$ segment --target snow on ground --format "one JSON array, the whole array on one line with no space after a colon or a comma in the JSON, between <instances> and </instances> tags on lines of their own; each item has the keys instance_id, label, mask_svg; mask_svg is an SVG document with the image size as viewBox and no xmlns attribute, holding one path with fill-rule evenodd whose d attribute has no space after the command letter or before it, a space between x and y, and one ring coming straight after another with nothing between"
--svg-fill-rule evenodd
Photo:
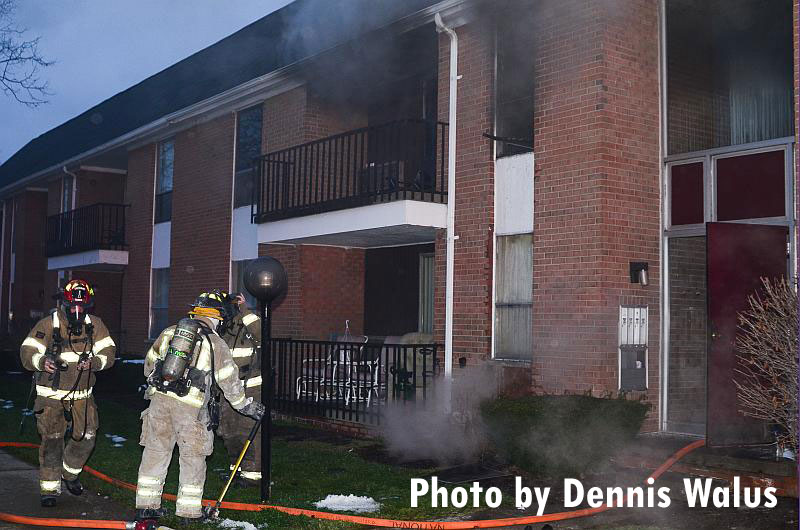
<instances>
[{"instance_id":1,"label":"snow on ground","mask_svg":"<svg viewBox=\"0 0 800 530\"><path fill-rule=\"evenodd\" d=\"M318 508L327 509L333 511L346 511L358 513L365 513L378 511L381 505L372 498L364 496L357 496L350 494L348 495L329 495L323 500L313 503Z\"/></svg>"},{"instance_id":2,"label":"snow on ground","mask_svg":"<svg viewBox=\"0 0 800 530\"><path fill-rule=\"evenodd\" d=\"M123 437L118 435L111 435L110 439L112 440L110 441L116 444L121 443L126 441L126 438Z\"/></svg>"},{"instance_id":3,"label":"snow on ground","mask_svg":"<svg viewBox=\"0 0 800 530\"><path fill-rule=\"evenodd\" d=\"M144 359L124 359L122 362L125 364L144 364Z\"/></svg>"},{"instance_id":4,"label":"snow on ground","mask_svg":"<svg viewBox=\"0 0 800 530\"><path fill-rule=\"evenodd\" d=\"M257 526L249 522L243 521L239 521L228 519L220 519L217 523L220 528L236 529L249 530L258 530L262 527L266 527L266 525Z\"/></svg>"}]
</instances>

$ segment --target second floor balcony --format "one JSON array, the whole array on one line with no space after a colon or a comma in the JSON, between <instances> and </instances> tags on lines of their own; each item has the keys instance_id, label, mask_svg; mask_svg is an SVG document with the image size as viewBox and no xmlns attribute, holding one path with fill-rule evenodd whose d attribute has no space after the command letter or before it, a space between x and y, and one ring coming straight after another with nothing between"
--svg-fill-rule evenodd
<instances>
[{"instance_id":1,"label":"second floor balcony","mask_svg":"<svg viewBox=\"0 0 800 530\"><path fill-rule=\"evenodd\" d=\"M119 266L127 264L127 244L125 234L125 217L127 205L106 203L98 203L47 217L46 230L46 255L48 259L48 269L52 270L73 267L99 265Z\"/></svg>"},{"instance_id":2,"label":"second floor balcony","mask_svg":"<svg viewBox=\"0 0 800 530\"><path fill-rule=\"evenodd\" d=\"M394 201L418 201L443 204L447 202L446 173L447 123L422 120L401 120L381 125L361 128L263 155L257 162L254 195L253 222L262 223Z\"/></svg>"}]
</instances>

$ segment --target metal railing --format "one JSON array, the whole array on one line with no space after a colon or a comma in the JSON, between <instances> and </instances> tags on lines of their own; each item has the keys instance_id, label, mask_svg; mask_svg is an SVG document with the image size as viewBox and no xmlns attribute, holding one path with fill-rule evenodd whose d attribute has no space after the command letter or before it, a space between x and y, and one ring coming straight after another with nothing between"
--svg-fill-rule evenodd
<instances>
[{"instance_id":1,"label":"metal railing","mask_svg":"<svg viewBox=\"0 0 800 530\"><path fill-rule=\"evenodd\" d=\"M273 339L271 343L273 366L275 372L273 409L293 416L312 416L370 424L380 424L383 411L391 404L423 404L432 394L438 369L437 354L441 347L435 344L405 345L389 345L362 343L281 339Z\"/></svg>"},{"instance_id":2,"label":"metal railing","mask_svg":"<svg viewBox=\"0 0 800 530\"><path fill-rule=\"evenodd\" d=\"M253 195L253 221L258 223L402 199L446 203L446 173L447 123L419 120L401 120L377 126L361 128L267 154L257 159Z\"/></svg>"},{"instance_id":3,"label":"metal railing","mask_svg":"<svg viewBox=\"0 0 800 530\"><path fill-rule=\"evenodd\" d=\"M98 203L47 217L46 227L46 257L52 257L93 250L123 250L127 249L125 234L125 211L128 205L105 203Z\"/></svg>"}]
</instances>

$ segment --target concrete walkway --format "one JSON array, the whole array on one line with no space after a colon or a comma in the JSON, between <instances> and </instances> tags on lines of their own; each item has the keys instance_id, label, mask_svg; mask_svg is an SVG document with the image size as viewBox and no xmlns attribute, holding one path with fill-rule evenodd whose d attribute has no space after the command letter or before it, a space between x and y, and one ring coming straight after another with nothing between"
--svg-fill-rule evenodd
<instances>
[{"instance_id":1,"label":"concrete walkway","mask_svg":"<svg viewBox=\"0 0 800 530\"><path fill-rule=\"evenodd\" d=\"M42 508L40 504L38 468L15 458L4 451L0 451L0 512L26 516L83 519L127 520L133 518L133 506L123 506L111 499L94 492L87 490L80 496L73 496L64 489L55 508ZM0 528L4 529L32 527L0 522Z\"/></svg>"}]
</instances>

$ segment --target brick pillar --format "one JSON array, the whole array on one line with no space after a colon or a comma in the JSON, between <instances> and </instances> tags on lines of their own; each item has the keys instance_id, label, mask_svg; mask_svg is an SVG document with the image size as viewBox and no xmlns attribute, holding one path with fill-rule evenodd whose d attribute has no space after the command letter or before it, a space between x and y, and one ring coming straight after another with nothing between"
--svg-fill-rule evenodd
<instances>
[{"instance_id":1,"label":"brick pillar","mask_svg":"<svg viewBox=\"0 0 800 530\"><path fill-rule=\"evenodd\" d=\"M800 0L794 2L793 12L794 56L794 85L795 107L795 151L796 171L794 176L795 188L797 195L798 218L800 218L800 186L798 186L798 179L800 179L800 26ZM796 241L798 241L799 235L796 228ZM798 271L800 274L800 267Z\"/></svg>"},{"instance_id":2,"label":"brick pillar","mask_svg":"<svg viewBox=\"0 0 800 530\"><path fill-rule=\"evenodd\" d=\"M148 343L150 294L150 272L152 248L154 183L156 160L156 144L150 144L130 152L128 158L128 177L125 192L125 203L130 205L126 213L126 240L129 246L129 259L123 280L122 296L123 313L125 321L123 326L127 332L126 347L130 353L144 355Z\"/></svg>"},{"instance_id":3,"label":"brick pillar","mask_svg":"<svg viewBox=\"0 0 800 530\"><path fill-rule=\"evenodd\" d=\"M534 129L536 162L534 244L534 387L548 392L588 392L598 395L617 391L617 325L619 304L647 304L650 318L648 400L658 403L659 371L659 288L661 273L659 263L659 70L658 3L645 0L588 2L581 0L548 0L540 3L535 29L538 55ZM650 285L644 288L629 282L629 261L647 261L650 266ZM658 416L655 406L650 418Z\"/></svg>"},{"instance_id":4,"label":"brick pillar","mask_svg":"<svg viewBox=\"0 0 800 530\"><path fill-rule=\"evenodd\" d=\"M453 346L454 365L460 357L467 357L469 363L487 359L491 348L491 305L492 225L494 201L494 170L490 142L480 133L492 130L493 42L491 26L480 20L457 28L459 43L459 74L463 76L458 82L457 127L456 194L455 233L460 238L455 242ZM445 243L443 230L436 242L435 334L443 340L445 317ZM449 121L449 71L450 43L445 34L439 38L438 103L439 120Z\"/></svg>"},{"instance_id":5,"label":"brick pillar","mask_svg":"<svg viewBox=\"0 0 800 530\"><path fill-rule=\"evenodd\" d=\"M170 286L169 293L169 319L174 322L186 315L190 305L201 292L214 289L227 289L229 283L232 206L233 161L235 120L234 114L228 114L179 133L175 138L175 154L172 203Z\"/></svg>"},{"instance_id":6,"label":"brick pillar","mask_svg":"<svg viewBox=\"0 0 800 530\"><path fill-rule=\"evenodd\" d=\"M17 334L24 336L41 316L41 314L53 306L53 301L45 290L45 271L47 267L45 253L45 239L47 204L47 196L46 192L26 190L15 196L12 202L17 206L14 221L15 256L14 271L14 286L10 304L10 309L14 315L12 326Z\"/></svg>"}]
</instances>

